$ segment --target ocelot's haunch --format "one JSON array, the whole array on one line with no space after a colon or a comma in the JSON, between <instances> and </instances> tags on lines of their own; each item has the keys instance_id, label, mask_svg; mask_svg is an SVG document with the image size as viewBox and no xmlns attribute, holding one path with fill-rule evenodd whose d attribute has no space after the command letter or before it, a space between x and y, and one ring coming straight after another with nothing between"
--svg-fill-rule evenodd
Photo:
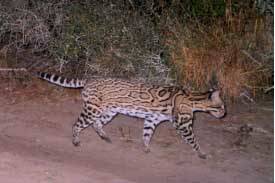
<instances>
[{"instance_id":1,"label":"ocelot's haunch","mask_svg":"<svg viewBox=\"0 0 275 183\"><path fill-rule=\"evenodd\" d=\"M75 88L83 88L82 95L84 102L82 111L72 129L73 137L72 143L76 146L80 144L79 136L81 131L91 125L100 137L106 141L110 141L110 139L104 131L103 126L110 122L117 114L122 114L145 119L144 120L143 139L146 151L149 151L149 144L152 136L158 124L164 121L170 121L181 136L187 143L191 145L194 151L196 151L201 158L206 158L206 155L201 151L200 147L195 138L193 131L193 112L200 111L207 112L218 118L225 116L225 110L224 103L220 97L218 90L205 93L193 93L187 92L180 87L170 86L167 87L161 86L148 85L144 83L111 78L107 79L95 79L87 80L71 79L71 80L58 76L45 73L39 72L37 76L50 82L64 87Z\"/></svg>"}]
</instances>

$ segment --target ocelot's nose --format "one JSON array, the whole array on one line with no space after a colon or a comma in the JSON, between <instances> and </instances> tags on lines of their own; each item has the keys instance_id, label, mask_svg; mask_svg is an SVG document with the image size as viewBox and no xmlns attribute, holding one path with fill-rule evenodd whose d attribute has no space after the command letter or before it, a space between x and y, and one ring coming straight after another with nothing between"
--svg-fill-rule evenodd
<instances>
[{"instance_id":1,"label":"ocelot's nose","mask_svg":"<svg viewBox=\"0 0 275 183\"><path fill-rule=\"evenodd\" d=\"M221 118L225 116L226 112L224 108L222 108L216 111L210 111L210 114L217 118Z\"/></svg>"}]
</instances>

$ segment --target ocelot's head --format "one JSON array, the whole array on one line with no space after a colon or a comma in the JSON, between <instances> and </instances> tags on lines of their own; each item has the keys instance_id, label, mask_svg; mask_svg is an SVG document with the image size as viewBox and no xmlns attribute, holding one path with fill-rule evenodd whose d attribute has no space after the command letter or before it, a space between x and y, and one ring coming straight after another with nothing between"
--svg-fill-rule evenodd
<instances>
[{"instance_id":1,"label":"ocelot's head","mask_svg":"<svg viewBox=\"0 0 275 183\"><path fill-rule=\"evenodd\" d=\"M209 100L208 98L208 102L206 102L206 112L208 112L212 115L217 118L221 118L225 116L226 112L225 110L225 106L223 101L221 97L220 96L220 91L218 90L214 91L210 94Z\"/></svg>"},{"instance_id":2,"label":"ocelot's head","mask_svg":"<svg viewBox=\"0 0 275 183\"><path fill-rule=\"evenodd\" d=\"M205 93L189 93L189 94L185 99L183 96L182 100L178 100L179 111L178 109L179 115L187 114L186 113L187 111L191 111L193 112L200 111L209 113L215 117L218 118L222 118L225 114L225 106L223 101L221 97L220 98L220 93L219 89L214 91L210 91Z\"/></svg>"}]
</instances>

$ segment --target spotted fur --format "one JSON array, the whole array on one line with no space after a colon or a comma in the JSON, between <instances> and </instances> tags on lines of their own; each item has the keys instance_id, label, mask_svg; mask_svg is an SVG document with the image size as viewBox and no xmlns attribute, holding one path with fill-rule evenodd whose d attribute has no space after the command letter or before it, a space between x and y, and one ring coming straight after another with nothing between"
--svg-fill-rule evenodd
<instances>
[{"instance_id":1,"label":"spotted fur","mask_svg":"<svg viewBox=\"0 0 275 183\"><path fill-rule=\"evenodd\" d=\"M67 87L77 88L84 87L82 91L82 97L84 102L82 111L79 116L72 129L73 137L72 143L77 147L80 143L79 134L87 127L92 126L98 135L103 139L109 142L111 141L108 135L104 132L103 127L113 119L118 114L123 114L144 119L143 136L145 151L149 151L149 143L156 128L161 122L166 121L171 122L179 134L187 143L191 145L192 149L198 153L199 157L204 158L207 156L202 152L193 132L193 113L197 111L202 111L212 114L214 117L219 118L223 117L225 113L225 109L224 104L219 95L219 91L213 91L205 93L193 93L187 92L181 88L172 86L167 87L148 85L140 82L130 81L119 79L104 79L82 80L74 79L70 80L54 75L39 73L39 77L55 84Z\"/></svg>"}]
</instances>

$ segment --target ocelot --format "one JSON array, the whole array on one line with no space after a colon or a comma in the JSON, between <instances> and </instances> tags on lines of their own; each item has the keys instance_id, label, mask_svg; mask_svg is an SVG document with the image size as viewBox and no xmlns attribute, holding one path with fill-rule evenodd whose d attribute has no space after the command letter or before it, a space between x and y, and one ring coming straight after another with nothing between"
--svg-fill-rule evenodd
<instances>
[{"instance_id":1,"label":"ocelot","mask_svg":"<svg viewBox=\"0 0 275 183\"><path fill-rule=\"evenodd\" d=\"M146 152L149 152L149 144L157 125L164 121L170 121L183 139L192 146L193 150L197 152L200 158L206 158L206 154L202 152L199 145L196 141L193 131L193 113L197 111L203 111L211 114L218 119L225 115L225 110L224 103L220 97L218 90L204 93L198 93L188 92L179 87L173 86L160 86L148 85L144 83L111 78L107 79L100 78L100 79L83 80L75 79L68 79L55 75L39 72L37 76L50 82L64 87L75 88L84 88L82 91L82 97L84 102L82 111L72 128L72 143L77 147L80 143L79 133L89 126L92 126L98 135L103 139L110 142L110 139L103 129L103 126L110 122L117 114L123 114L144 119L143 136L143 140Z\"/></svg>"}]
</instances>

